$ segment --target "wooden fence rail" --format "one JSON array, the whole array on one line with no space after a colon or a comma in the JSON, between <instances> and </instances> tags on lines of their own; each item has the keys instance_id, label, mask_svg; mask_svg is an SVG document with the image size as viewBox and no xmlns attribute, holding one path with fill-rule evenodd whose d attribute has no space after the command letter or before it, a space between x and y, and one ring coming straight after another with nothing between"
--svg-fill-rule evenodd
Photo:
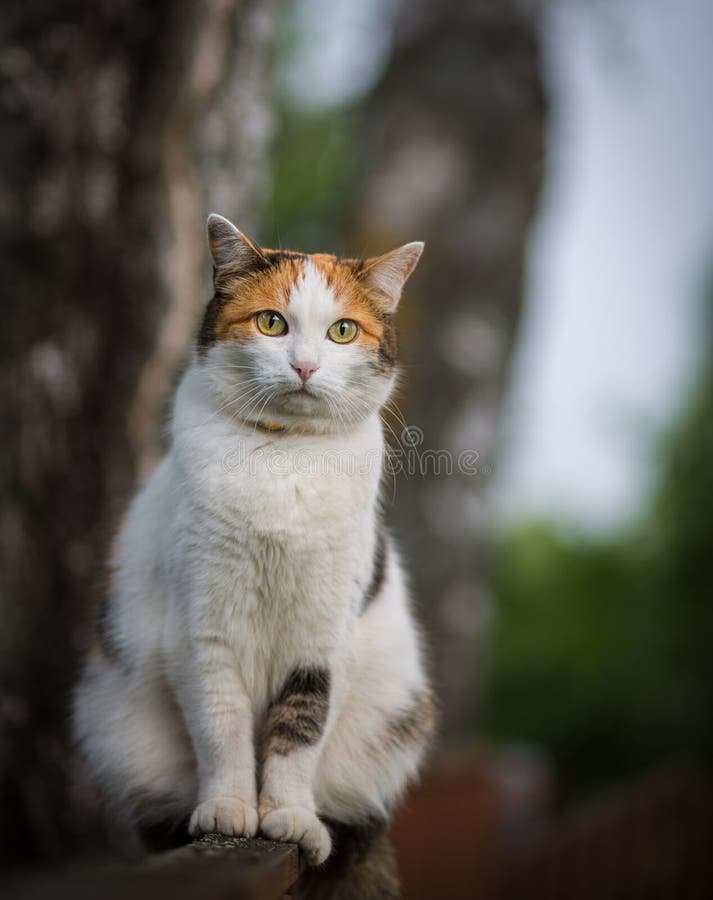
<instances>
[{"instance_id":1,"label":"wooden fence rail","mask_svg":"<svg viewBox=\"0 0 713 900\"><path fill-rule=\"evenodd\" d=\"M403 877L403 900L708 900L713 897L713 786L710 779L685 769L658 772L613 794L610 799L572 815L554 817L542 808L538 785L517 815L492 767L471 757L453 757L430 772L398 813L392 832ZM1 900L197 900L281 900L296 896L302 865L297 845L209 835L181 849L155 855L136 863L74 868L63 874L18 875L13 883L0 884Z\"/></svg>"},{"instance_id":2,"label":"wooden fence rail","mask_svg":"<svg viewBox=\"0 0 713 900\"><path fill-rule=\"evenodd\" d=\"M61 878L56 875L35 877L26 875L3 887L2 895L5 900L86 900L198 900L279 900L290 897L301 872L301 862L297 845L272 842L259 839L227 838L217 835L208 835L183 848L154 856L138 864L116 864L73 870Z\"/></svg>"}]
</instances>

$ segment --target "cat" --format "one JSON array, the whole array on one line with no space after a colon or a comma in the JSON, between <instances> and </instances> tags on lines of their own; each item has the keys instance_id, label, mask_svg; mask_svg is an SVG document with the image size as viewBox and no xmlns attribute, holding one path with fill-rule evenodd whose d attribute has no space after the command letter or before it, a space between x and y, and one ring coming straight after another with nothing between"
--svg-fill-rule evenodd
<instances>
[{"instance_id":1,"label":"cat","mask_svg":"<svg viewBox=\"0 0 713 900\"><path fill-rule=\"evenodd\" d=\"M226 219L212 214L207 221L214 287L191 358L175 394L169 452L134 498L116 540L106 610L74 695L73 728L88 772L119 819L149 834L188 822L188 835L215 832L298 842L309 865L307 896L397 897L392 855L384 831L395 804L421 764L434 731L434 705L397 548L381 522L379 491L385 448L380 411L394 386L397 346L394 314L405 282L419 260L424 244L415 241L377 258L358 260L259 248ZM320 893L320 874L339 871L347 893Z\"/></svg>"}]
</instances>

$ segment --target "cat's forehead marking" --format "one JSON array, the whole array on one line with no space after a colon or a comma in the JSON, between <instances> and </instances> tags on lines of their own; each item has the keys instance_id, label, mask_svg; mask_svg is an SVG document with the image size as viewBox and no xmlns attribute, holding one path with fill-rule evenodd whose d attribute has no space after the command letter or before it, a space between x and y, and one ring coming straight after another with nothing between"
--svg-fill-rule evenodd
<instances>
[{"instance_id":1,"label":"cat's forehead marking","mask_svg":"<svg viewBox=\"0 0 713 900\"><path fill-rule=\"evenodd\" d=\"M292 285L287 300L288 308L296 314L309 311L334 314L337 304L337 298L334 288L330 283L322 266L315 260L309 257L301 263L299 272Z\"/></svg>"}]
</instances>

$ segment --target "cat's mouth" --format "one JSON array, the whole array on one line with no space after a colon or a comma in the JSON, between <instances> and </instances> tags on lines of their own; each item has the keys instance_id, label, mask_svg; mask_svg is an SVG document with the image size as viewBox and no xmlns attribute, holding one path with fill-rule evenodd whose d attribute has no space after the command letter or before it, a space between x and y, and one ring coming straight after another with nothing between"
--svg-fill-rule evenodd
<instances>
[{"instance_id":1,"label":"cat's mouth","mask_svg":"<svg viewBox=\"0 0 713 900\"><path fill-rule=\"evenodd\" d=\"M287 391L288 396L303 396L316 397L315 393L309 389L305 384L300 387Z\"/></svg>"},{"instance_id":2,"label":"cat's mouth","mask_svg":"<svg viewBox=\"0 0 713 900\"><path fill-rule=\"evenodd\" d=\"M309 384L298 387L293 384L286 385L274 399L274 407L298 416L313 415L322 410L325 399L322 390Z\"/></svg>"},{"instance_id":3,"label":"cat's mouth","mask_svg":"<svg viewBox=\"0 0 713 900\"><path fill-rule=\"evenodd\" d=\"M317 390L308 385L304 385L298 388L296 387L290 387L281 393L280 399L275 402L286 411L298 415L313 415L321 408L324 402L323 395Z\"/></svg>"}]
</instances>

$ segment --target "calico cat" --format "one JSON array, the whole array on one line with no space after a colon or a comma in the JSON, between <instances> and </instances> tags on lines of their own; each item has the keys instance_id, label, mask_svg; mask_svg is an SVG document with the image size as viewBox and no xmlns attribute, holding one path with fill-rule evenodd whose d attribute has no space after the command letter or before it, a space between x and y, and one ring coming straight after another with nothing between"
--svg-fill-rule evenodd
<instances>
[{"instance_id":1,"label":"calico cat","mask_svg":"<svg viewBox=\"0 0 713 900\"><path fill-rule=\"evenodd\" d=\"M322 867L306 873L307 897L397 897L392 855L382 832L396 801L422 760L433 729L433 706L398 553L380 522L379 493L384 451L380 409L392 391L396 358L394 314L404 284L424 246L414 242L377 258L357 260L257 248L225 218L213 215L207 220L215 283L192 358L176 392L170 450L132 502L116 542L111 586L96 648L89 655L74 699L74 728L88 771L118 816L149 833L187 821L190 835L217 832L299 842L309 864ZM338 874L343 887L323 888L328 874Z\"/></svg>"}]
</instances>

